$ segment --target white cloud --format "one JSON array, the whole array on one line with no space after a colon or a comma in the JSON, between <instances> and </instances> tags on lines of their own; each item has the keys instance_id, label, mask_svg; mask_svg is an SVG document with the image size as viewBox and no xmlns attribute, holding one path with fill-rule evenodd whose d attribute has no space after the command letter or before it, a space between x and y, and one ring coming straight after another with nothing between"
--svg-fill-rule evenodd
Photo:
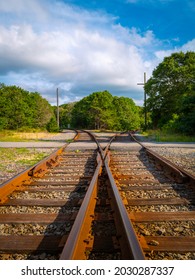
<instances>
[{"instance_id":1,"label":"white cloud","mask_svg":"<svg viewBox=\"0 0 195 280\"><path fill-rule=\"evenodd\" d=\"M129 29L116 24L113 17L102 12L90 12L79 8L75 6L70 6L59 1L40 1L8 0L4 3L0 2L0 12L2 15L9 14L10 21L4 22L0 19L0 80L4 81L8 84L15 84L32 91L38 91L52 103L55 102L54 94L56 87L59 87L62 93L61 101L74 101L96 90L109 90L116 95L127 95L135 99L139 103L143 96L143 88L136 85L143 80L143 72L147 72L148 78L151 74L153 69L163 58L166 52L159 49L161 43L150 30L143 34L134 28ZM189 42L184 48L188 48L194 46L194 42ZM29 15L29 8L34 14Z\"/></svg>"},{"instance_id":2,"label":"white cloud","mask_svg":"<svg viewBox=\"0 0 195 280\"><path fill-rule=\"evenodd\" d=\"M176 52L180 52L180 51L184 52L191 51L195 51L195 39L194 39L190 41L183 45L183 46L172 49L166 50L160 50L155 52L155 55L158 60L162 61L164 58L165 57L169 56L173 53Z\"/></svg>"},{"instance_id":3,"label":"white cloud","mask_svg":"<svg viewBox=\"0 0 195 280\"><path fill-rule=\"evenodd\" d=\"M195 39L192 40L188 42L182 46L181 50L185 52L188 51L195 51Z\"/></svg>"}]
</instances>

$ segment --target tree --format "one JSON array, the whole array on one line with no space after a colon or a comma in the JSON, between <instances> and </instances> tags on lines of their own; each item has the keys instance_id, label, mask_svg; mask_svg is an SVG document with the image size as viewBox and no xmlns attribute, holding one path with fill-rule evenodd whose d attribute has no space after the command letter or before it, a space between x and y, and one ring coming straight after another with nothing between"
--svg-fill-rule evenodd
<instances>
[{"instance_id":1,"label":"tree","mask_svg":"<svg viewBox=\"0 0 195 280\"><path fill-rule=\"evenodd\" d=\"M42 98L39 93L35 92L36 93L29 92L19 87L13 86L7 86L3 84L0 84L0 129L21 129L22 127L31 128L46 128L47 124L54 115L53 111L51 106L46 99Z\"/></svg>"},{"instance_id":2,"label":"tree","mask_svg":"<svg viewBox=\"0 0 195 280\"><path fill-rule=\"evenodd\" d=\"M135 104L132 99L124 97L114 97L114 101L115 109L117 117L118 124L117 125L120 130L132 130L136 129L140 127L140 123L139 110L137 106Z\"/></svg>"},{"instance_id":3,"label":"tree","mask_svg":"<svg viewBox=\"0 0 195 280\"><path fill-rule=\"evenodd\" d=\"M47 123L46 127L49 132L58 132L59 130L57 123L57 121L55 117L53 115L52 117L48 123Z\"/></svg>"},{"instance_id":4,"label":"tree","mask_svg":"<svg viewBox=\"0 0 195 280\"><path fill-rule=\"evenodd\" d=\"M145 91L149 97L147 100L147 111L151 111L151 116L154 127L162 127L172 120L173 116L178 115L177 122L181 118L182 112L182 108L184 104L189 104L189 102L186 103L187 99L193 97L195 93L194 89L195 79L195 52L189 52L185 53L181 52L179 53L175 53L168 57L165 57L162 63L161 62L153 72L152 76L145 85ZM190 111L188 111L189 115L192 113L189 106Z\"/></svg>"},{"instance_id":5,"label":"tree","mask_svg":"<svg viewBox=\"0 0 195 280\"><path fill-rule=\"evenodd\" d=\"M52 107L48 102L47 100L41 97L39 93L35 92L31 93L30 94L30 102L32 109L33 122L32 122L31 126L36 128L37 127L44 128L46 127L48 122L54 117L54 113Z\"/></svg>"},{"instance_id":6,"label":"tree","mask_svg":"<svg viewBox=\"0 0 195 280\"><path fill-rule=\"evenodd\" d=\"M72 102L70 103L61 105L59 108L59 113L60 127L62 128L66 128L71 124L72 116L72 111L76 103L77 102ZM55 105L55 109L56 119L57 117L57 108Z\"/></svg>"},{"instance_id":7,"label":"tree","mask_svg":"<svg viewBox=\"0 0 195 280\"><path fill-rule=\"evenodd\" d=\"M16 129L27 124L28 126L28 119L30 116L31 109L28 102L29 98L29 93L16 86L6 86L3 84L1 84L0 89L0 118L6 119L6 122L4 121L5 128L10 129Z\"/></svg>"},{"instance_id":8,"label":"tree","mask_svg":"<svg viewBox=\"0 0 195 280\"><path fill-rule=\"evenodd\" d=\"M73 127L95 129L108 129L123 130L139 128L140 124L139 111L137 107L134 103L132 99L127 98L123 97L113 97L107 90L102 92L96 92L84 98L80 101L76 103L73 109L72 114L72 123Z\"/></svg>"}]
</instances>

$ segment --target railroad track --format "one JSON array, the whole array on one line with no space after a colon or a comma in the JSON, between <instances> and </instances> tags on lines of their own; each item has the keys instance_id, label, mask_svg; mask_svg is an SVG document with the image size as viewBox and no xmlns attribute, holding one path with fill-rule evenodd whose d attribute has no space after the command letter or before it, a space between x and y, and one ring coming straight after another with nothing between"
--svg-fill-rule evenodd
<instances>
[{"instance_id":1,"label":"railroad track","mask_svg":"<svg viewBox=\"0 0 195 280\"><path fill-rule=\"evenodd\" d=\"M183 173L175 167L163 167L159 157L155 162L152 153L141 147L138 143L132 144L129 134L123 134L105 139L99 139L85 132L80 132L75 142L61 149L39 164L1 185L0 190L0 227L1 231L0 240L0 259L142 259L179 258L181 253L188 259L194 258L195 253L194 221L194 179ZM172 235L167 229L171 226L176 232ZM131 144L127 150L123 150L125 143ZM157 171L156 163L163 170ZM84 144L88 143L87 150ZM165 177L164 170L169 178ZM97 140L101 141L101 146Z\"/></svg>"},{"instance_id":2,"label":"railroad track","mask_svg":"<svg viewBox=\"0 0 195 280\"><path fill-rule=\"evenodd\" d=\"M0 207L0 251L1 259L58 259L71 229L94 172L96 166L97 146L93 144L91 137L85 133L79 133L71 149L66 145L38 164L22 173L0 186L0 198L1 202ZM87 149L82 147L83 142L88 143Z\"/></svg>"},{"instance_id":3,"label":"railroad track","mask_svg":"<svg viewBox=\"0 0 195 280\"><path fill-rule=\"evenodd\" d=\"M130 150L117 149L111 150L110 161L111 170L114 175L115 182L121 195L122 199L135 230L144 253L146 259L195 259L195 178L183 170L142 145L142 147L139 143ZM119 144L123 142L122 136L118 136L117 140Z\"/></svg>"}]
</instances>

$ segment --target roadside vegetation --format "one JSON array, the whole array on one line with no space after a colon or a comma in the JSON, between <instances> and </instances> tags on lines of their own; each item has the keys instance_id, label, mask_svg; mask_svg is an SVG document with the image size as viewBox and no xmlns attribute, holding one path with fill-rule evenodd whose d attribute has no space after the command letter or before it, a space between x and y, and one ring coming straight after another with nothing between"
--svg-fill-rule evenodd
<instances>
[{"instance_id":1,"label":"roadside vegetation","mask_svg":"<svg viewBox=\"0 0 195 280\"><path fill-rule=\"evenodd\" d=\"M0 156L1 158L5 158L5 155L7 160L18 163L24 163L29 165L30 166L34 164L45 157L49 154L51 149L47 149L47 151L42 151L45 149L41 149L29 148L8 148L10 149L4 148L0 148Z\"/></svg>"},{"instance_id":2,"label":"roadside vegetation","mask_svg":"<svg viewBox=\"0 0 195 280\"><path fill-rule=\"evenodd\" d=\"M0 158L4 158L4 162L0 165L0 170L1 172L6 170L11 173L16 171L12 168L13 165L22 166L29 167L35 164L51 153L51 149L44 149L26 148L0 148Z\"/></svg>"},{"instance_id":3,"label":"roadside vegetation","mask_svg":"<svg viewBox=\"0 0 195 280\"><path fill-rule=\"evenodd\" d=\"M185 134L170 132L159 130L146 130L148 131L143 131L142 134L148 140L154 141L157 142L195 142L195 136L183 135Z\"/></svg>"},{"instance_id":4,"label":"roadside vegetation","mask_svg":"<svg viewBox=\"0 0 195 280\"><path fill-rule=\"evenodd\" d=\"M0 148L0 158L4 160L0 162L0 184L1 184L19 173L32 166L50 154L55 149L47 148L36 149L34 148Z\"/></svg>"},{"instance_id":5,"label":"roadside vegetation","mask_svg":"<svg viewBox=\"0 0 195 280\"><path fill-rule=\"evenodd\" d=\"M31 132L23 132L12 130L3 130L1 131L0 132L0 141L3 142L22 142L35 141L39 141L45 138L48 138L53 136L57 134L55 133L50 133L46 131L43 131L35 130Z\"/></svg>"}]
</instances>

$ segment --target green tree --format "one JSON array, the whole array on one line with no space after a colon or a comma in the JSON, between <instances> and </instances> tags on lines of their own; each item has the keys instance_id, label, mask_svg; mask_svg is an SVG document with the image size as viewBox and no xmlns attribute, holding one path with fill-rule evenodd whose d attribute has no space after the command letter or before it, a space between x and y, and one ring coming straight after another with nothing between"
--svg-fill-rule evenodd
<instances>
[{"instance_id":1,"label":"green tree","mask_svg":"<svg viewBox=\"0 0 195 280\"><path fill-rule=\"evenodd\" d=\"M54 113L52 107L48 102L47 100L41 97L39 93L35 92L34 93L30 93L30 103L32 107L32 111L33 121L31 124L31 126L36 128L37 127L44 128L46 127L48 122L54 117Z\"/></svg>"},{"instance_id":2,"label":"green tree","mask_svg":"<svg viewBox=\"0 0 195 280\"><path fill-rule=\"evenodd\" d=\"M117 123L118 129L123 130L131 130L136 129L140 127L140 121L139 110L137 106L135 104L132 99L124 97L114 97L114 101L115 109L117 117Z\"/></svg>"},{"instance_id":3,"label":"green tree","mask_svg":"<svg viewBox=\"0 0 195 280\"><path fill-rule=\"evenodd\" d=\"M29 97L29 93L16 86L6 86L3 84L1 84L0 91L0 118L6 118L6 122L4 122L5 126L4 128L11 129L15 129L19 128L25 124L26 125L30 110L29 103L28 104Z\"/></svg>"},{"instance_id":4,"label":"green tree","mask_svg":"<svg viewBox=\"0 0 195 280\"><path fill-rule=\"evenodd\" d=\"M111 129L120 130L135 129L140 127L140 123L139 110L134 103L132 99L127 98L123 97L113 97L107 90L102 92L96 92L84 98L80 101L76 103L73 109L72 114L72 123L73 127L95 129Z\"/></svg>"},{"instance_id":5,"label":"green tree","mask_svg":"<svg viewBox=\"0 0 195 280\"><path fill-rule=\"evenodd\" d=\"M114 113L113 106L112 101L113 103L113 98L111 94L107 91L102 91L104 92L96 92L86 97L85 97L80 101L76 103L72 112L72 122L73 126L84 128L99 129L111 129L113 125L113 118L112 118Z\"/></svg>"},{"instance_id":6,"label":"green tree","mask_svg":"<svg viewBox=\"0 0 195 280\"><path fill-rule=\"evenodd\" d=\"M49 132L58 132L59 130L56 119L53 115L52 117L48 123L47 123L46 127Z\"/></svg>"},{"instance_id":7,"label":"green tree","mask_svg":"<svg viewBox=\"0 0 195 280\"><path fill-rule=\"evenodd\" d=\"M33 93L29 92L19 87L13 86L7 86L3 84L0 84L0 129L19 129L24 127L29 128L46 128L47 124L54 115L53 111L51 106L46 99L42 98L38 92Z\"/></svg>"},{"instance_id":8,"label":"green tree","mask_svg":"<svg viewBox=\"0 0 195 280\"><path fill-rule=\"evenodd\" d=\"M172 120L173 115L175 119L179 120L182 115L182 108L184 104L189 104L188 99L194 96L195 72L195 52L189 52L185 53L181 52L179 53L175 53L168 57L165 57L162 63L161 62L153 72L152 77L148 81L145 86L145 91L149 97L147 100L147 111L150 111L151 113L152 122L154 127L162 127ZM186 112L189 116L192 114L193 108L189 107L188 113ZM175 114L179 117L175 118Z\"/></svg>"},{"instance_id":9,"label":"green tree","mask_svg":"<svg viewBox=\"0 0 195 280\"><path fill-rule=\"evenodd\" d=\"M72 116L72 111L76 103L77 102L72 102L70 103L61 105L59 108L59 117L60 127L62 128L66 128L71 124ZM57 118L57 109L56 105L54 109L55 113L55 114Z\"/></svg>"}]
</instances>

